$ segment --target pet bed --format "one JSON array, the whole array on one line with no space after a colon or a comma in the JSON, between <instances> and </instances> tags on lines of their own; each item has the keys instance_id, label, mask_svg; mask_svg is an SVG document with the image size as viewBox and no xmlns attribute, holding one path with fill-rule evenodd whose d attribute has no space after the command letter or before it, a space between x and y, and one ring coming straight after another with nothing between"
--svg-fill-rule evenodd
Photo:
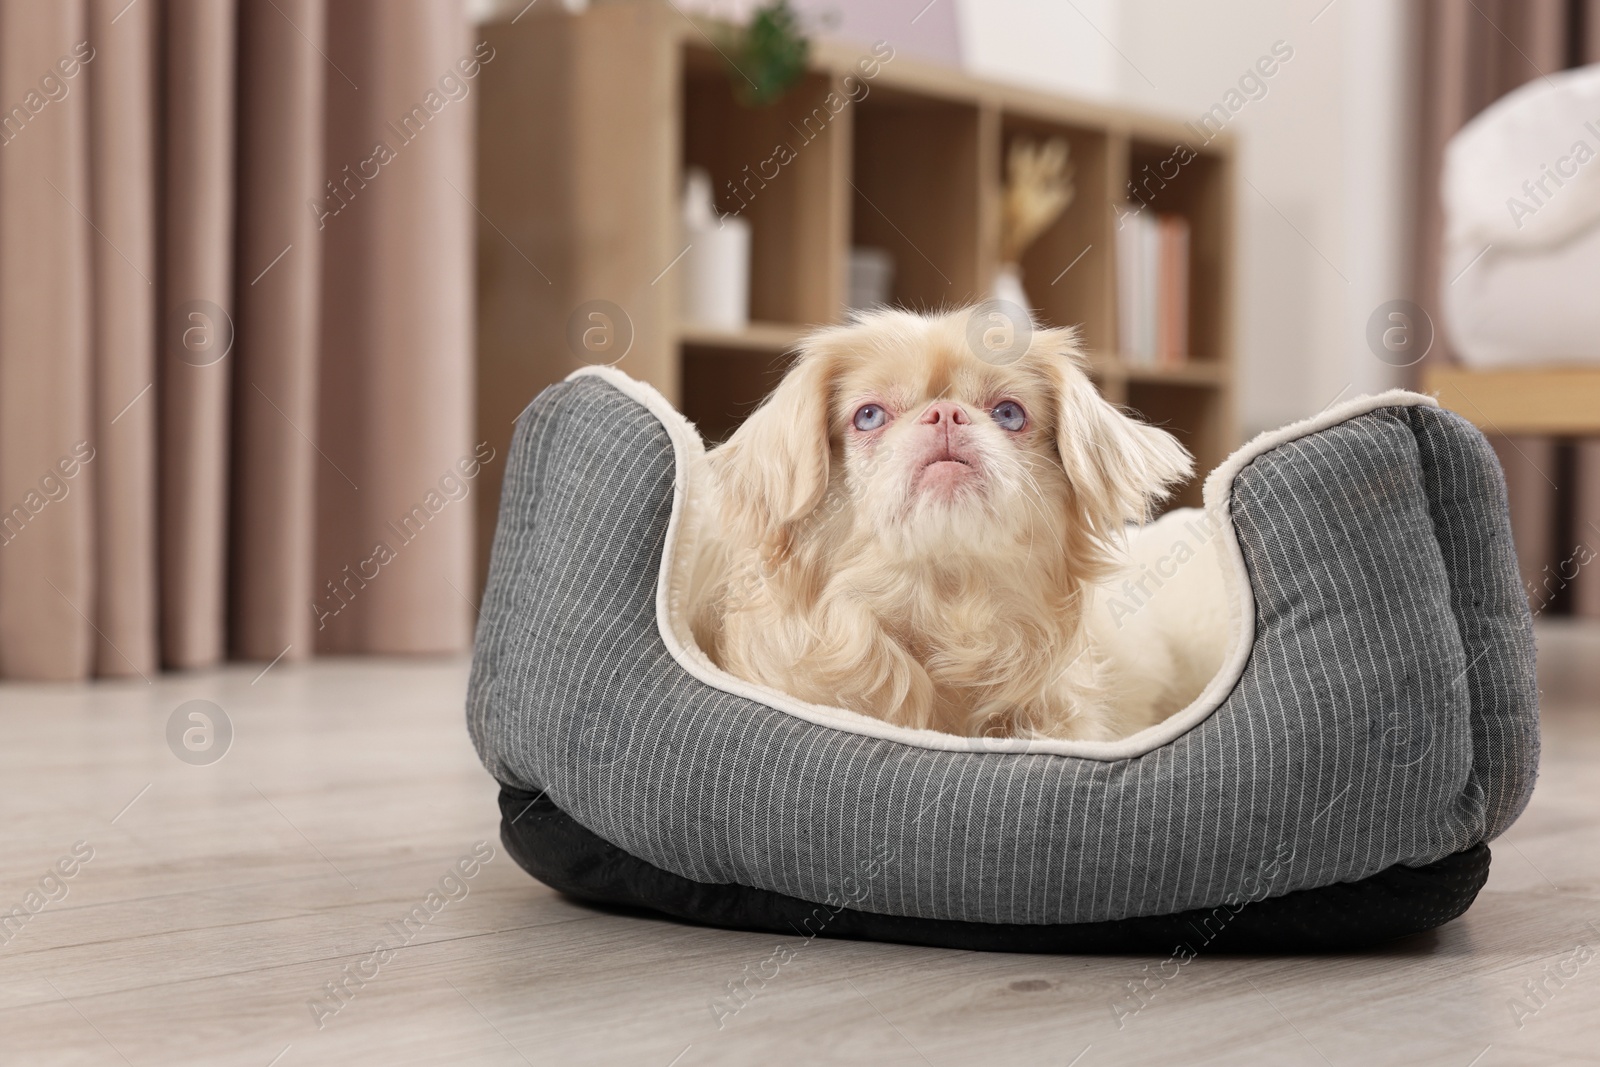
<instances>
[{"instance_id":1,"label":"pet bed","mask_svg":"<svg viewBox=\"0 0 1600 1067\"><path fill-rule=\"evenodd\" d=\"M484 764L501 785L502 835L509 852L534 876L575 897L737 928L1021 951L1169 951L1175 946L1291 951L1350 948L1440 925L1467 909L1488 874L1487 846L1528 803L1539 758L1531 618L1516 571L1500 470L1483 436L1426 397L1401 391L1355 400L1247 444L1207 479L1207 510L1227 562L1232 630L1225 666L1191 706L1145 732L1114 742L964 738L897 727L840 709L809 705L721 673L692 643L685 616L691 552L702 510L704 447L696 431L649 387L609 368L584 370L543 392L520 417L510 453L468 694L468 726Z\"/></svg>"}]
</instances>

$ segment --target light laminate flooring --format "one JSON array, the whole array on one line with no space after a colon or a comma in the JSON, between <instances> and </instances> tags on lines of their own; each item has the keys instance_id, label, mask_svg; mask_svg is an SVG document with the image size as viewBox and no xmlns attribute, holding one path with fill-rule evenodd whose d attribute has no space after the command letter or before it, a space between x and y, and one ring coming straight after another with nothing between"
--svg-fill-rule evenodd
<instances>
[{"instance_id":1,"label":"light laminate flooring","mask_svg":"<svg viewBox=\"0 0 1600 1067\"><path fill-rule=\"evenodd\" d=\"M1545 746L1542 778L1529 811L1494 847L1492 877L1472 910L1443 929L1374 952L1319 958L1196 958L1119 1026L1113 1007L1158 959L1003 955L720 931L590 909L562 898L523 874L498 845L495 787L476 761L463 726L464 661L329 660L81 686L0 685L0 911L22 906L33 891L48 901L0 945L0 1064L9 1065L596 1064L687 1067L703 1064L1241 1064L1480 1067L1600 1062L1600 953L1600 628L1548 624L1540 629ZM166 731L174 709L193 699L223 708L234 733L224 759L192 765L177 758ZM469 880L443 883L452 899L392 957L370 958L392 928L482 842L494 851ZM719 1016L712 1005L783 943L795 954L736 1014ZM311 1007L349 968L364 976L335 1013Z\"/></svg>"}]
</instances>

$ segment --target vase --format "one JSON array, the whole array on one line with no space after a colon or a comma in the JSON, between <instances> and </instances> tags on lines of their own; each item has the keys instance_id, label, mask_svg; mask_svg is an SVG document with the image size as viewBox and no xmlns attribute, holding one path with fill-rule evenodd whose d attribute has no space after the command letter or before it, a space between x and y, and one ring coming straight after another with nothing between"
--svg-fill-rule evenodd
<instances>
[{"instance_id":1,"label":"vase","mask_svg":"<svg viewBox=\"0 0 1600 1067\"><path fill-rule=\"evenodd\" d=\"M1030 311L1030 302L1022 284L1022 268L1017 263L1004 263L997 270L991 294L995 300L1011 304L1025 311Z\"/></svg>"}]
</instances>

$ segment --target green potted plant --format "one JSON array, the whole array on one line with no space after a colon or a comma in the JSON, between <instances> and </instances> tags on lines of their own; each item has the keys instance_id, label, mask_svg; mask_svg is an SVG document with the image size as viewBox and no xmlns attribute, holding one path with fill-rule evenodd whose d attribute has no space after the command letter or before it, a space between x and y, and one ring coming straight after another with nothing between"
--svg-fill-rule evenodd
<instances>
[{"instance_id":1,"label":"green potted plant","mask_svg":"<svg viewBox=\"0 0 1600 1067\"><path fill-rule=\"evenodd\" d=\"M724 53L730 65L729 75L736 98L745 106L758 107L777 102L804 74L811 43L802 30L799 15L787 0L774 0L754 10L746 26L729 34Z\"/></svg>"}]
</instances>

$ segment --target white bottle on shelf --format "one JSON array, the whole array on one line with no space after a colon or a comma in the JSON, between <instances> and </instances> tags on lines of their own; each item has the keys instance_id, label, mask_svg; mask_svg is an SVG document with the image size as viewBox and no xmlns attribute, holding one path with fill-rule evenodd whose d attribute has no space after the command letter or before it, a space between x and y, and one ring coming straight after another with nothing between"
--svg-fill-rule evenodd
<instances>
[{"instance_id":1,"label":"white bottle on shelf","mask_svg":"<svg viewBox=\"0 0 1600 1067\"><path fill-rule=\"evenodd\" d=\"M719 216L715 209L710 175L702 168L691 168L686 172L683 205L684 238L689 246L683 257L682 312L686 321L697 326L727 331L741 331L749 324L750 222L732 215Z\"/></svg>"}]
</instances>

